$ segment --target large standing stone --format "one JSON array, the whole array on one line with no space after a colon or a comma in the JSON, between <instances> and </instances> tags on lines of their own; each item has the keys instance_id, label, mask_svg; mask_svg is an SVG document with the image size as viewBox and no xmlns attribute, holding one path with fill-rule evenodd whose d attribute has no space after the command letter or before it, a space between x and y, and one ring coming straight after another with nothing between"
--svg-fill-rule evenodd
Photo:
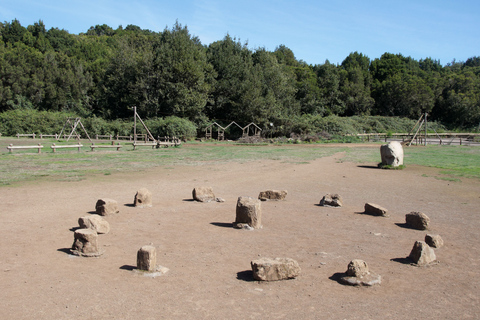
<instances>
[{"instance_id":1,"label":"large standing stone","mask_svg":"<svg viewBox=\"0 0 480 320\"><path fill-rule=\"evenodd\" d=\"M388 165L393 167L397 167L401 165L403 165L403 160L404 156L403 147L401 143L397 141L392 141L387 144L383 145L380 147L381 159L383 165Z\"/></svg>"},{"instance_id":2,"label":"large standing stone","mask_svg":"<svg viewBox=\"0 0 480 320\"><path fill-rule=\"evenodd\" d=\"M145 245L140 248L137 253L137 268L140 270L152 272L156 270L156 249L154 246L150 245Z\"/></svg>"},{"instance_id":3,"label":"large standing stone","mask_svg":"<svg viewBox=\"0 0 480 320\"><path fill-rule=\"evenodd\" d=\"M236 210L236 219L233 225L236 228L242 229L246 226L254 229L258 229L262 228L261 219L261 204L260 200L249 197L239 197L237 201Z\"/></svg>"},{"instance_id":4,"label":"large standing stone","mask_svg":"<svg viewBox=\"0 0 480 320\"><path fill-rule=\"evenodd\" d=\"M431 247L435 248L439 248L443 246L444 244L444 242L440 235L428 234L425 237L425 242Z\"/></svg>"},{"instance_id":5,"label":"large standing stone","mask_svg":"<svg viewBox=\"0 0 480 320\"><path fill-rule=\"evenodd\" d=\"M96 209L96 213L100 215L105 216L112 214L118 213L119 211L118 204L116 200L104 198L98 200L95 207Z\"/></svg>"},{"instance_id":6,"label":"large standing stone","mask_svg":"<svg viewBox=\"0 0 480 320\"><path fill-rule=\"evenodd\" d=\"M142 188L137 191L137 192L134 199L134 206L137 207L141 208L146 207L151 207L152 205L152 196L151 192L147 189L146 188Z\"/></svg>"},{"instance_id":7,"label":"large standing stone","mask_svg":"<svg viewBox=\"0 0 480 320\"><path fill-rule=\"evenodd\" d=\"M98 234L107 234L110 230L110 226L108 222L100 216L96 215L91 215L89 216L85 216L78 219L78 223L80 227L80 228L91 229L95 230Z\"/></svg>"},{"instance_id":8,"label":"large standing stone","mask_svg":"<svg viewBox=\"0 0 480 320\"><path fill-rule=\"evenodd\" d=\"M326 194L321 200L319 204L321 205L319 206L338 207L342 207L343 203L342 197L338 194Z\"/></svg>"},{"instance_id":9,"label":"large standing stone","mask_svg":"<svg viewBox=\"0 0 480 320\"><path fill-rule=\"evenodd\" d=\"M416 241L413 247L409 256L410 259L419 266L424 266L436 260L436 256L434 251L426 242L420 241Z\"/></svg>"},{"instance_id":10,"label":"large standing stone","mask_svg":"<svg viewBox=\"0 0 480 320\"><path fill-rule=\"evenodd\" d=\"M285 190L267 190L259 193L258 199L262 200L260 201L273 200L285 200L286 196L288 192Z\"/></svg>"},{"instance_id":11,"label":"large standing stone","mask_svg":"<svg viewBox=\"0 0 480 320\"><path fill-rule=\"evenodd\" d=\"M195 187L192 192L193 199L196 201L203 202L209 202L217 200L213 191L212 187Z\"/></svg>"},{"instance_id":12,"label":"large standing stone","mask_svg":"<svg viewBox=\"0 0 480 320\"><path fill-rule=\"evenodd\" d=\"M369 271L369 267L365 261L357 259L353 259L349 264L346 272L346 276L340 278L340 282L344 284L356 286L370 286L382 283L381 282L381 276Z\"/></svg>"},{"instance_id":13,"label":"large standing stone","mask_svg":"<svg viewBox=\"0 0 480 320\"><path fill-rule=\"evenodd\" d=\"M290 279L297 277L300 273L301 270L299 266L297 261L289 258L277 258L273 259L269 258L263 258L251 261L251 265L254 279L262 281L272 281Z\"/></svg>"},{"instance_id":14,"label":"large standing stone","mask_svg":"<svg viewBox=\"0 0 480 320\"><path fill-rule=\"evenodd\" d=\"M76 255L89 257L93 257L98 256L102 254L98 248L98 243L97 241L98 235L96 231L91 229L79 229L74 232L74 242L71 249L72 253Z\"/></svg>"},{"instance_id":15,"label":"large standing stone","mask_svg":"<svg viewBox=\"0 0 480 320\"><path fill-rule=\"evenodd\" d=\"M416 229L420 230L424 230L428 229L429 224L430 220L428 216L421 212L412 212L407 214L406 215L406 224L407 224L413 228Z\"/></svg>"},{"instance_id":16,"label":"large standing stone","mask_svg":"<svg viewBox=\"0 0 480 320\"><path fill-rule=\"evenodd\" d=\"M387 216L388 212L388 210L376 204L372 203L366 203L364 207L365 210L365 214L368 214L376 216Z\"/></svg>"}]
</instances>

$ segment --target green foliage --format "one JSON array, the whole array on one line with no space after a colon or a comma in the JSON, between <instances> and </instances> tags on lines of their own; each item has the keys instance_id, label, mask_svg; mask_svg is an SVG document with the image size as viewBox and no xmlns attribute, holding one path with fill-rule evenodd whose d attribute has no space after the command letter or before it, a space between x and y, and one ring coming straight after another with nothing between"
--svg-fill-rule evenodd
<instances>
[{"instance_id":1,"label":"green foliage","mask_svg":"<svg viewBox=\"0 0 480 320\"><path fill-rule=\"evenodd\" d=\"M14 109L16 110L11 110L0 113L0 132L6 136L14 136L18 133L23 134L30 133L43 134L55 134L59 133L63 127L67 117L74 117L74 115L61 112L54 112L40 111L29 109Z\"/></svg>"},{"instance_id":2,"label":"green foliage","mask_svg":"<svg viewBox=\"0 0 480 320\"><path fill-rule=\"evenodd\" d=\"M145 123L154 137L163 137L165 136L182 138L180 139L184 140L190 140L195 138L197 134L197 128L194 123L186 119L181 118L173 116L163 118L158 118L146 120Z\"/></svg>"}]
</instances>

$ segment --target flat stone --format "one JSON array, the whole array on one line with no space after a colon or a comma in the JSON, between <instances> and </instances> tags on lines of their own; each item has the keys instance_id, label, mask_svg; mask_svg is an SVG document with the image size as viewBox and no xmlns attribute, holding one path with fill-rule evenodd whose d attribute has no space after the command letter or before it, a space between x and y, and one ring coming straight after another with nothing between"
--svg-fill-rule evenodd
<instances>
[{"instance_id":1,"label":"flat stone","mask_svg":"<svg viewBox=\"0 0 480 320\"><path fill-rule=\"evenodd\" d=\"M321 200L319 204L320 206L335 207L342 207L343 203L342 197L338 194L326 194Z\"/></svg>"},{"instance_id":2,"label":"flat stone","mask_svg":"<svg viewBox=\"0 0 480 320\"><path fill-rule=\"evenodd\" d=\"M356 286L370 286L377 285L381 284L381 276L372 272L361 277L354 277L348 276L342 277L340 278L340 282L347 285Z\"/></svg>"},{"instance_id":3,"label":"flat stone","mask_svg":"<svg viewBox=\"0 0 480 320\"><path fill-rule=\"evenodd\" d=\"M196 201L201 202L209 202L217 200L213 191L212 187L195 187L192 192L193 199Z\"/></svg>"},{"instance_id":4,"label":"flat stone","mask_svg":"<svg viewBox=\"0 0 480 320\"><path fill-rule=\"evenodd\" d=\"M406 215L406 224L407 224L413 228L419 230L424 230L428 229L429 224L430 220L428 216L425 214L421 212L411 212L407 214Z\"/></svg>"},{"instance_id":5,"label":"flat stone","mask_svg":"<svg viewBox=\"0 0 480 320\"><path fill-rule=\"evenodd\" d=\"M260 201L275 200L285 200L286 197L288 193L286 190L267 190L259 193L258 199L262 200Z\"/></svg>"},{"instance_id":6,"label":"flat stone","mask_svg":"<svg viewBox=\"0 0 480 320\"><path fill-rule=\"evenodd\" d=\"M388 210L376 204L372 203L365 203L364 210L365 208L365 213L368 214L376 216L384 216L384 217L388 215Z\"/></svg>"},{"instance_id":7,"label":"flat stone","mask_svg":"<svg viewBox=\"0 0 480 320\"><path fill-rule=\"evenodd\" d=\"M439 248L443 246L444 244L444 242L440 235L428 234L425 237L425 242L431 247L435 248Z\"/></svg>"},{"instance_id":8,"label":"flat stone","mask_svg":"<svg viewBox=\"0 0 480 320\"><path fill-rule=\"evenodd\" d=\"M297 261L289 258L277 258L273 259L269 258L263 258L251 261L251 265L254 279L262 281L273 281L291 279L296 277L300 274L301 270L299 266Z\"/></svg>"},{"instance_id":9,"label":"flat stone","mask_svg":"<svg viewBox=\"0 0 480 320\"><path fill-rule=\"evenodd\" d=\"M78 223L80 227L80 228L91 229L95 230L98 234L107 234L110 230L110 225L105 219L98 215L89 215L91 216L86 216L78 218Z\"/></svg>"},{"instance_id":10,"label":"flat stone","mask_svg":"<svg viewBox=\"0 0 480 320\"><path fill-rule=\"evenodd\" d=\"M107 216L113 214L119 213L119 211L118 204L116 200L106 198L102 198L102 199L97 200L96 207L95 205L96 213L103 216Z\"/></svg>"}]
</instances>

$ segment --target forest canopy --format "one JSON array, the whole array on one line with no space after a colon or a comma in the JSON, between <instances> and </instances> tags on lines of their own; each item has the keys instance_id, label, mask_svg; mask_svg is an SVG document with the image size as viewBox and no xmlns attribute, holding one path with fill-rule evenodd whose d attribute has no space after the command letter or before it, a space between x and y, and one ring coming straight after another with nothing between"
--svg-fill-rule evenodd
<instances>
[{"instance_id":1,"label":"forest canopy","mask_svg":"<svg viewBox=\"0 0 480 320\"><path fill-rule=\"evenodd\" d=\"M440 62L427 57L418 61L398 53L386 53L373 60L359 52L351 52L338 66L327 61L312 65L296 59L294 52L281 43L273 52L262 48L250 49L247 44L227 34L223 39L205 45L178 22L158 33L132 25L115 29L104 24L91 27L84 33L76 35L59 28L47 29L41 20L25 27L17 20L0 23L0 112L22 109L55 112L66 112L89 118L93 117L114 121L131 118L134 105L141 117L148 119L172 117L187 119L198 125L211 121L247 123L254 122L263 128L287 126L300 117L353 116L390 116L416 119L427 111L430 119L435 120L450 128L476 129L480 124L480 57L473 57L464 62L453 61L443 66Z\"/></svg>"}]
</instances>

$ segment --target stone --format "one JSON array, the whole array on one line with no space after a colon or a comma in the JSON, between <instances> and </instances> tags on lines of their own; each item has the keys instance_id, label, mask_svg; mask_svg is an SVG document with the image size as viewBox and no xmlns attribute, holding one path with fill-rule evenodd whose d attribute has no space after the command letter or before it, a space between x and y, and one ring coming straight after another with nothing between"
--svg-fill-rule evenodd
<instances>
[{"instance_id":1,"label":"stone","mask_svg":"<svg viewBox=\"0 0 480 320\"><path fill-rule=\"evenodd\" d=\"M409 257L413 262L419 266L423 266L427 265L436 260L436 256L434 251L426 242L422 241L416 241L413 247L409 256Z\"/></svg>"},{"instance_id":2,"label":"stone","mask_svg":"<svg viewBox=\"0 0 480 320\"><path fill-rule=\"evenodd\" d=\"M428 216L421 212L413 212L406 214L406 224L407 224L413 228L419 230L424 230L428 229L429 224L430 220Z\"/></svg>"},{"instance_id":3,"label":"stone","mask_svg":"<svg viewBox=\"0 0 480 320\"><path fill-rule=\"evenodd\" d=\"M156 249L154 246L150 245L145 245L140 248L137 253L137 269L145 271L152 272L156 270Z\"/></svg>"},{"instance_id":4,"label":"stone","mask_svg":"<svg viewBox=\"0 0 480 320\"><path fill-rule=\"evenodd\" d=\"M215 201L216 199L212 187L195 187L192 192L193 199L196 201L201 202L208 202Z\"/></svg>"},{"instance_id":5,"label":"stone","mask_svg":"<svg viewBox=\"0 0 480 320\"><path fill-rule=\"evenodd\" d=\"M152 196L151 192L147 189L146 188L142 188L137 191L137 192L134 199L134 206L137 207L141 208L148 207L152 207Z\"/></svg>"},{"instance_id":6,"label":"stone","mask_svg":"<svg viewBox=\"0 0 480 320\"><path fill-rule=\"evenodd\" d=\"M71 252L76 255L88 257L95 257L100 255L103 253L98 249L98 245L97 238L98 240L98 235L96 231L91 229L79 229L74 232L74 242L71 249Z\"/></svg>"},{"instance_id":7,"label":"stone","mask_svg":"<svg viewBox=\"0 0 480 320\"><path fill-rule=\"evenodd\" d=\"M439 248L443 246L444 244L444 242L440 235L428 234L425 237L425 242L431 247L435 248Z\"/></svg>"},{"instance_id":8,"label":"stone","mask_svg":"<svg viewBox=\"0 0 480 320\"><path fill-rule=\"evenodd\" d=\"M119 213L119 211L118 204L116 200L105 198L103 198L98 200L95 207L96 209L96 213L103 216Z\"/></svg>"},{"instance_id":9,"label":"stone","mask_svg":"<svg viewBox=\"0 0 480 320\"><path fill-rule=\"evenodd\" d=\"M89 215L91 216L86 216L78 218L78 223L80 227L80 228L96 230L97 234L107 234L110 230L110 225L105 219L98 215Z\"/></svg>"},{"instance_id":10,"label":"stone","mask_svg":"<svg viewBox=\"0 0 480 320\"><path fill-rule=\"evenodd\" d=\"M376 285L381 283L381 276L369 271L369 267L365 261L358 259L353 259L349 264L347 268L346 275L340 278L340 283L355 286L371 286Z\"/></svg>"},{"instance_id":11,"label":"stone","mask_svg":"<svg viewBox=\"0 0 480 320\"><path fill-rule=\"evenodd\" d=\"M262 228L261 219L262 212L261 209L261 204L260 200L249 197L239 197L237 201L236 210L236 218L233 224L234 228L245 229L245 225L247 225L251 228L256 229Z\"/></svg>"},{"instance_id":12,"label":"stone","mask_svg":"<svg viewBox=\"0 0 480 320\"><path fill-rule=\"evenodd\" d=\"M401 143L397 141L392 141L387 144L381 146L380 149L381 159L382 165L388 165L393 167L397 167L403 164L404 154L403 147Z\"/></svg>"},{"instance_id":13,"label":"stone","mask_svg":"<svg viewBox=\"0 0 480 320\"><path fill-rule=\"evenodd\" d=\"M259 193L258 199L262 200L260 201L275 200L285 200L286 197L288 192L285 190L267 190Z\"/></svg>"},{"instance_id":14,"label":"stone","mask_svg":"<svg viewBox=\"0 0 480 320\"><path fill-rule=\"evenodd\" d=\"M369 274L369 269L367 264L365 261L357 259L353 259L349 264L347 268L346 274L349 276L354 277L362 277L368 274Z\"/></svg>"},{"instance_id":15,"label":"stone","mask_svg":"<svg viewBox=\"0 0 480 320\"><path fill-rule=\"evenodd\" d=\"M320 202L320 206L335 207L342 207L343 203L342 197L340 195L336 194L326 194L321 200Z\"/></svg>"},{"instance_id":16,"label":"stone","mask_svg":"<svg viewBox=\"0 0 480 320\"><path fill-rule=\"evenodd\" d=\"M376 216L384 216L384 217L388 215L388 210L376 204L372 203L365 203L364 210L365 208L365 214L368 214Z\"/></svg>"},{"instance_id":17,"label":"stone","mask_svg":"<svg viewBox=\"0 0 480 320\"><path fill-rule=\"evenodd\" d=\"M273 259L269 258L262 258L255 260L251 261L251 265L254 279L261 281L274 281L281 280L292 279L296 277L300 274L301 270L299 266L297 261L289 258L277 258Z\"/></svg>"}]
</instances>

